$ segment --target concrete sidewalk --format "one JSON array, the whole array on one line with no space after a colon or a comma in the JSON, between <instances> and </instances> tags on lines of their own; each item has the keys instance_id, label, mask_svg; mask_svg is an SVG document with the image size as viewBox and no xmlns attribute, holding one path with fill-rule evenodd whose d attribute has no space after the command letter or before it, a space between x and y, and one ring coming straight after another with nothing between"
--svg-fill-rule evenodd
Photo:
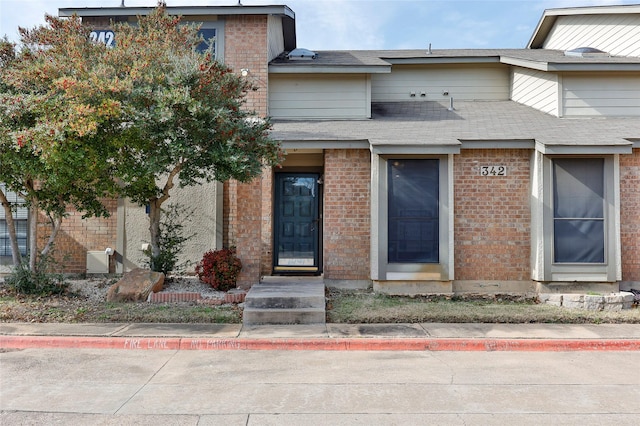
<instances>
[{"instance_id":1,"label":"concrete sidewalk","mask_svg":"<svg viewBox=\"0 0 640 426\"><path fill-rule=\"evenodd\" d=\"M640 350L640 324L487 324L426 323L418 324L340 324L244 326L240 324L172 324L102 323L87 324L45 323L1 323L0 328L0 348L7 349L40 348L76 348L186 350L392 350L465 351L567 351Z\"/></svg>"}]
</instances>

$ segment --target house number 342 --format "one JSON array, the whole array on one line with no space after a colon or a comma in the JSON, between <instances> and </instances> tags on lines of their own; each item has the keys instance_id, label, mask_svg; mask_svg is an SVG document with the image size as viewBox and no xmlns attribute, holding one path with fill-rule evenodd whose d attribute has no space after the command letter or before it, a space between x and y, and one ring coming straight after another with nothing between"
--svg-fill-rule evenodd
<instances>
[{"instance_id":1,"label":"house number 342","mask_svg":"<svg viewBox=\"0 0 640 426\"><path fill-rule=\"evenodd\" d=\"M483 176L506 176L507 174L507 170L506 166L502 165L489 165L485 166L481 166L480 169L480 175Z\"/></svg>"}]
</instances>

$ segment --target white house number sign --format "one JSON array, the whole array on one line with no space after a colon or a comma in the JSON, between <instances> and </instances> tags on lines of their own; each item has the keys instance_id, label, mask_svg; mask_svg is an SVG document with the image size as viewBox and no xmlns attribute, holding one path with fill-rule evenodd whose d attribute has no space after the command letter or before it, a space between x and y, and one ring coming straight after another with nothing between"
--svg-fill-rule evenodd
<instances>
[{"instance_id":1,"label":"white house number sign","mask_svg":"<svg viewBox=\"0 0 640 426\"><path fill-rule=\"evenodd\" d=\"M483 176L506 176L507 174L507 167L503 165L482 165L484 166L480 166L480 175Z\"/></svg>"}]
</instances>

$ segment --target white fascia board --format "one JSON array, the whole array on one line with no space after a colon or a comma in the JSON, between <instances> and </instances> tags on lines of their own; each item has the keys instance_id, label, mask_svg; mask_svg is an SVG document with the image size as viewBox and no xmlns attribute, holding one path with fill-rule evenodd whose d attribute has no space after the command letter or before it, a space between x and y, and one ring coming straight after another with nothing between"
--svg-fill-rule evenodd
<instances>
[{"instance_id":1,"label":"white fascia board","mask_svg":"<svg viewBox=\"0 0 640 426\"><path fill-rule=\"evenodd\" d=\"M640 138L627 138L628 141L631 142L633 148L636 149L640 149Z\"/></svg>"},{"instance_id":2,"label":"white fascia board","mask_svg":"<svg viewBox=\"0 0 640 426\"><path fill-rule=\"evenodd\" d=\"M583 71L595 71L599 72L618 71L640 71L640 63L636 62L626 63L594 63L584 62L580 63L570 62L565 63L557 62L545 62L502 56L501 63L519 67L532 69L545 72L560 72Z\"/></svg>"},{"instance_id":3,"label":"white fascia board","mask_svg":"<svg viewBox=\"0 0 640 426\"><path fill-rule=\"evenodd\" d=\"M598 155L621 154L632 154L632 143L624 144L598 145L578 145L546 144L536 140L536 150L546 155Z\"/></svg>"},{"instance_id":4,"label":"white fascia board","mask_svg":"<svg viewBox=\"0 0 640 426\"><path fill-rule=\"evenodd\" d=\"M379 58L393 65L403 65L446 64L473 64L496 63L500 63L500 58L497 54L496 56L473 56L465 57L461 56L457 57L443 57L437 56L433 57L425 56L427 57L407 58L389 58L382 56Z\"/></svg>"},{"instance_id":5,"label":"white fascia board","mask_svg":"<svg viewBox=\"0 0 640 426\"><path fill-rule=\"evenodd\" d=\"M314 74L318 73L327 74L386 74L391 73L391 66L316 66L312 65L306 66L287 66L280 65L276 66L269 66L268 70L270 74Z\"/></svg>"},{"instance_id":6,"label":"white fascia board","mask_svg":"<svg viewBox=\"0 0 640 426\"><path fill-rule=\"evenodd\" d=\"M461 144L445 144L421 145L417 144L413 145L385 144L377 144L371 143L371 153L378 155L426 155L459 154L460 150Z\"/></svg>"},{"instance_id":7,"label":"white fascia board","mask_svg":"<svg viewBox=\"0 0 640 426\"><path fill-rule=\"evenodd\" d=\"M532 69L540 71L549 71L548 62L543 62L533 61L519 58L515 58L503 56L500 58L500 62L509 65L517 66L519 67Z\"/></svg>"},{"instance_id":8,"label":"white fascia board","mask_svg":"<svg viewBox=\"0 0 640 426\"><path fill-rule=\"evenodd\" d=\"M370 145L368 140L281 140L280 143L281 147L285 150L302 149L369 149Z\"/></svg>"},{"instance_id":9,"label":"white fascia board","mask_svg":"<svg viewBox=\"0 0 640 426\"><path fill-rule=\"evenodd\" d=\"M578 64L574 63L548 63L548 71L566 72L575 71L595 71L599 72L620 71L624 72L627 71L640 71L640 63L582 63Z\"/></svg>"},{"instance_id":10,"label":"white fascia board","mask_svg":"<svg viewBox=\"0 0 640 426\"><path fill-rule=\"evenodd\" d=\"M524 139L502 140L472 140L460 139L462 149L535 149L535 139Z\"/></svg>"},{"instance_id":11,"label":"white fascia board","mask_svg":"<svg viewBox=\"0 0 640 426\"><path fill-rule=\"evenodd\" d=\"M235 15L275 15L286 16L295 19L295 13L287 6L202 6L180 7L167 7L166 10L171 15L194 16ZM58 16L63 17L69 17L75 14L81 17L124 16L148 15L155 7L87 7L83 8L58 8Z\"/></svg>"}]
</instances>

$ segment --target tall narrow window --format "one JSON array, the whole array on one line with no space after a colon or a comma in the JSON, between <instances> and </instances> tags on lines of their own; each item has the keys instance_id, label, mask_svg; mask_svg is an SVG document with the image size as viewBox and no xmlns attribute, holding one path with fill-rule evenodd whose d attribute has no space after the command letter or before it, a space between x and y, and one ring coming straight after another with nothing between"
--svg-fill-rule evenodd
<instances>
[{"instance_id":1,"label":"tall narrow window","mask_svg":"<svg viewBox=\"0 0 640 426\"><path fill-rule=\"evenodd\" d=\"M605 230L604 171L604 159L598 158L589 159L585 158L553 159L553 218L554 236L553 257L555 263L605 263Z\"/></svg>"},{"instance_id":2,"label":"tall narrow window","mask_svg":"<svg viewBox=\"0 0 640 426\"><path fill-rule=\"evenodd\" d=\"M388 263L439 263L439 159L393 159L388 161Z\"/></svg>"},{"instance_id":3,"label":"tall narrow window","mask_svg":"<svg viewBox=\"0 0 640 426\"><path fill-rule=\"evenodd\" d=\"M3 184L0 184L0 188L5 194L9 202L14 206L13 213L14 222L16 229L19 250L22 255L26 255L27 239L27 224L28 210L23 199L17 194L11 191L7 191ZM0 256L10 256L12 255L8 229L4 209L0 207Z\"/></svg>"},{"instance_id":4,"label":"tall narrow window","mask_svg":"<svg viewBox=\"0 0 640 426\"><path fill-rule=\"evenodd\" d=\"M198 33L200 35L203 37L204 41L200 43L197 47L197 51L202 53L211 47L214 58L217 54L217 44L216 42L217 30L213 28L208 28L206 29L200 29Z\"/></svg>"}]
</instances>

